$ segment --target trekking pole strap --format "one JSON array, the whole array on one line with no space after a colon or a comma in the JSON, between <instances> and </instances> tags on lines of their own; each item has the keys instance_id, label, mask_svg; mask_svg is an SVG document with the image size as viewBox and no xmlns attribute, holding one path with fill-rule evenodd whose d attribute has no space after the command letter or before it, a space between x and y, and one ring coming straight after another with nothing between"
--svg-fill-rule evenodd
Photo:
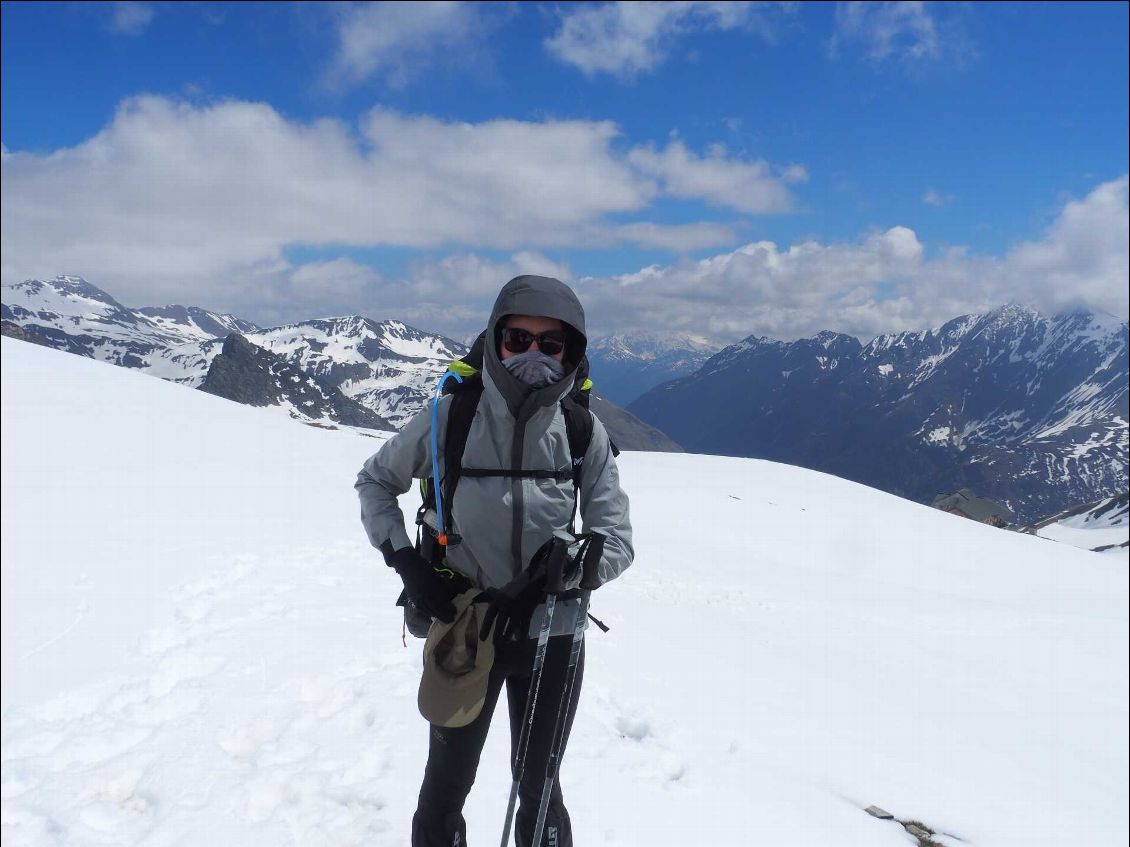
<instances>
[{"instance_id":1,"label":"trekking pole strap","mask_svg":"<svg viewBox=\"0 0 1130 847\"><path fill-rule=\"evenodd\" d=\"M588 619L592 621L602 632L607 633L610 631L610 627L590 613L587 614Z\"/></svg>"}]
</instances>

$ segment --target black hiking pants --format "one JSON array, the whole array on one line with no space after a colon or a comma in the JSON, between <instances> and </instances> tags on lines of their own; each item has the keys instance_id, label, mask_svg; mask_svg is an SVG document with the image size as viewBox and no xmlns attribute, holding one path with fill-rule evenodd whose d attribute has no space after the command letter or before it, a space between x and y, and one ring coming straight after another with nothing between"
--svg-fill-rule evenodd
<instances>
[{"instance_id":1,"label":"black hiking pants","mask_svg":"<svg viewBox=\"0 0 1130 847\"><path fill-rule=\"evenodd\" d=\"M412 828L412 847L465 847L467 841L462 809L473 783L494 710L504 683L507 690L511 736L511 766L520 736L536 649L536 638L497 647L482 713L469 725L459 728L430 727L429 755ZM531 844L544 782L557 711L561 701L572 636L556 636L549 639L537 705L529 741L514 830L518 847L535 847ZM541 844L536 847L572 847L571 827L558 779L553 787ZM562 755L576 711L583 676L584 650L583 643L567 713ZM507 796L498 797L498 821L500 838Z\"/></svg>"}]
</instances>

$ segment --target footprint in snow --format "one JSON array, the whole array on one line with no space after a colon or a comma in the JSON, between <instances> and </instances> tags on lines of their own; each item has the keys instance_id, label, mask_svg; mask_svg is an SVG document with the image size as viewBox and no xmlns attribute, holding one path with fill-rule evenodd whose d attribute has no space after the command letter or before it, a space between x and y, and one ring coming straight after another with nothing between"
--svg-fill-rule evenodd
<instances>
[{"instance_id":1,"label":"footprint in snow","mask_svg":"<svg viewBox=\"0 0 1130 847\"><path fill-rule=\"evenodd\" d=\"M636 741L641 741L653 734L649 723L645 720L637 718L621 715L615 719L614 726L623 738L627 738Z\"/></svg>"}]
</instances>

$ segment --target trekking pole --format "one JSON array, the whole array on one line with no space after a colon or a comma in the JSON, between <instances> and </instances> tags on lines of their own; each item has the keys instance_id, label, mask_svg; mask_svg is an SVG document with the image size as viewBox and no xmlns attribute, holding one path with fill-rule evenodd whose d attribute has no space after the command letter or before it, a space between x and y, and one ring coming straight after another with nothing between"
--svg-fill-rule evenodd
<instances>
[{"instance_id":1,"label":"trekking pole","mask_svg":"<svg viewBox=\"0 0 1130 847\"><path fill-rule=\"evenodd\" d=\"M525 760L543 672L548 642L555 606L556 594L548 592L545 602L545 614L539 632L534 662L520 736L512 766L513 778L500 847L507 847L509 840L519 788L525 770ZM567 549L563 543L555 543L550 551L548 564L549 579L553 580L554 568L559 574L563 564L562 560ZM559 575L555 580L560 581Z\"/></svg>"},{"instance_id":2,"label":"trekking pole","mask_svg":"<svg viewBox=\"0 0 1130 847\"><path fill-rule=\"evenodd\" d=\"M566 669L563 689L556 716L544 783L540 799L534 834L530 847L539 847L546 821L551 794L558 772L566 725L566 719L579 661L591 591L600 585L597 570L602 553L605 536L595 532L590 538L582 563L581 595L575 622L568 665Z\"/></svg>"}]
</instances>

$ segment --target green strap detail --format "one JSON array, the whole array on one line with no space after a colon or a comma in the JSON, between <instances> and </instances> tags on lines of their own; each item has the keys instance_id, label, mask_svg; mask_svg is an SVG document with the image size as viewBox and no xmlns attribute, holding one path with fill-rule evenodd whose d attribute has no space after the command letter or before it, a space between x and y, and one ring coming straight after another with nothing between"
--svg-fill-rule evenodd
<instances>
[{"instance_id":1,"label":"green strap detail","mask_svg":"<svg viewBox=\"0 0 1130 847\"><path fill-rule=\"evenodd\" d=\"M478 373L478 369L461 360L455 360L448 366L448 371L452 372L463 378L471 377Z\"/></svg>"},{"instance_id":2,"label":"green strap detail","mask_svg":"<svg viewBox=\"0 0 1130 847\"><path fill-rule=\"evenodd\" d=\"M581 391L588 391L592 389L593 383L591 379L586 378L584 382L581 387Z\"/></svg>"}]
</instances>

